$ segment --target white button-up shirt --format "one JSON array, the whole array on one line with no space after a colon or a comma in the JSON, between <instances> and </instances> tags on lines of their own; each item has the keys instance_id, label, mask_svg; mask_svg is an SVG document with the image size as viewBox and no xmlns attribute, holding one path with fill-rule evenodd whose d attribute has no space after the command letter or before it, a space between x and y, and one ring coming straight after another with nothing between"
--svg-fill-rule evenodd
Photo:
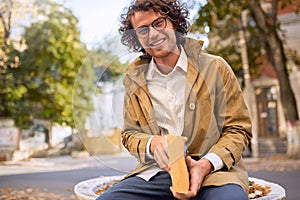
<instances>
[{"instance_id":1,"label":"white button-up shirt","mask_svg":"<svg viewBox=\"0 0 300 200\"><path fill-rule=\"evenodd\" d=\"M149 68L146 77L147 85L150 93L156 119L159 126L167 130L168 130L169 134L182 135L184 123L184 105L186 77L187 67L188 66L187 57L185 53L182 48L181 54L176 65L170 73L166 74L162 74L157 67L153 59L152 60L149 65Z\"/></svg>"},{"instance_id":2,"label":"white button-up shirt","mask_svg":"<svg viewBox=\"0 0 300 200\"><path fill-rule=\"evenodd\" d=\"M173 134L181 136L183 132L184 122L185 98L186 76L188 68L188 63L187 56L183 48L181 46L181 53L179 58L175 66L171 72L167 74L161 73L154 61L153 58L149 64L149 68L146 77L147 84L150 94L155 116L158 126L168 131L169 134ZM210 153L205 156L212 164L215 170L221 169L223 166L223 162L216 154ZM151 167L151 168L137 175L147 181L152 177L158 172L162 170L157 167ZM147 144L147 156L152 158L150 151L150 145L153 137L151 137Z\"/></svg>"}]
</instances>

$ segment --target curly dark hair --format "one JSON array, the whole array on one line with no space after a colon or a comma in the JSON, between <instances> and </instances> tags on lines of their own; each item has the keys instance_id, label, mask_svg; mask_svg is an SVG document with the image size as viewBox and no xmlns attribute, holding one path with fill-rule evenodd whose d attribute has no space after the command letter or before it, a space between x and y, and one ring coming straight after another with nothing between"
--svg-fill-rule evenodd
<instances>
[{"instance_id":1,"label":"curly dark hair","mask_svg":"<svg viewBox=\"0 0 300 200\"><path fill-rule=\"evenodd\" d=\"M185 5L181 3L177 0L134 0L128 8L124 9L124 13L120 15L121 19L121 26L119 29L119 33L122 35L121 40L122 44L127 46L131 49L136 52L145 52L138 39L136 35L131 22L131 18L135 12L144 11L148 11L153 9L155 12L159 12L161 14L169 17L173 24L175 28L178 43L180 41L180 37L187 34L189 30L190 25L187 19L188 19L189 12Z\"/></svg>"}]
</instances>

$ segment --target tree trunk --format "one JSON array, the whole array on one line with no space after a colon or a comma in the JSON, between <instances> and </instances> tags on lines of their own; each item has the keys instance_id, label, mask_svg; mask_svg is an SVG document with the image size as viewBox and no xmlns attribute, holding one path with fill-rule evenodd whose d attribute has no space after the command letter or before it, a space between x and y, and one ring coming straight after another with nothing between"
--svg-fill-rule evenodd
<instances>
[{"instance_id":1,"label":"tree trunk","mask_svg":"<svg viewBox=\"0 0 300 200\"><path fill-rule=\"evenodd\" d=\"M297 110L297 104L296 102L294 93L293 93L289 79L289 75L287 69L285 54L284 53L282 41L279 38L278 34L275 29L275 31L270 33L266 39L267 41L267 45L268 45L270 49L268 53L269 60L271 60L271 64L273 65L275 70L277 74L278 80L279 78L280 94L281 100L283 104L285 117L286 121L295 122L299 120L299 118Z\"/></svg>"}]
</instances>

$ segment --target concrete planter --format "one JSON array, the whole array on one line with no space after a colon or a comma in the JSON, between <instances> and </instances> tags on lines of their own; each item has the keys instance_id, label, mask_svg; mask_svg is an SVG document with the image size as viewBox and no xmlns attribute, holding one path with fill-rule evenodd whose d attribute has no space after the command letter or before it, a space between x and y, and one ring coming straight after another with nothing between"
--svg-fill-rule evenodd
<instances>
[{"instance_id":1,"label":"concrete planter","mask_svg":"<svg viewBox=\"0 0 300 200\"><path fill-rule=\"evenodd\" d=\"M281 186L278 184L266 181L261 179L250 177L249 176L249 180L254 182L260 185L265 186L267 185L271 187L271 191L268 195L261 197L255 199L259 200L285 200L286 196L285 189Z\"/></svg>"},{"instance_id":2,"label":"concrete planter","mask_svg":"<svg viewBox=\"0 0 300 200\"><path fill-rule=\"evenodd\" d=\"M78 200L94 200L98 196L96 193L100 187L101 188L102 188L110 184L115 181L121 180L124 176L110 176L106 177L102 177L91 179L86 180L79 183L74 186L74 192ZM286 196L285 189L281 186L275 183L265 181L261 179L250 177L249 180L261 185L269 185L271 188L271 192L267 195L263 197L257 198L255 199L258 200L284 200Z\"/></svg>"},{"instance_id":3,"label":"concrete planter","mask_svg":"<svg viewBox=\"0 0 300 200\"><path fill-rule=\"evenodd\" d=\"M95 200L95 197L96 199L98 195L95 193L99 190L98 189L106 186L111 184L112 182L120 180L125 176L109 176L107 177L102 177L90 179L83 181L79 183L74 186L74 192L78 200Z\"/></svg>"}]
</instances>

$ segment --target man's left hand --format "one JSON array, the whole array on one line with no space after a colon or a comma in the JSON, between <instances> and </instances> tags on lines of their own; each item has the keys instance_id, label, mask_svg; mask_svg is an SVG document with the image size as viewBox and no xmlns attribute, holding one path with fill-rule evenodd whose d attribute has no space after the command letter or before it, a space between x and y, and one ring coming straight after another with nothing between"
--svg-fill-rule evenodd
<instances>
[{"instance_id":1,"label":"man's left hand","mask_svg":"<svg viewBox=\"0 0 300 200\"><path fill-rule=\"evenodd\" d=\"M174 192L172 187L170 188L172 192L174 197L181 200L187 200L191 198L196 196L202 184L204 177L210 173L213 169L213 167L209 160L208 160L204 158L197 161L193 160L190 156L187 156L186 159L187 166L189 170L190 174L190 186L189 190L187 194L185 194Z\"/></svg>"}]
</instances>

